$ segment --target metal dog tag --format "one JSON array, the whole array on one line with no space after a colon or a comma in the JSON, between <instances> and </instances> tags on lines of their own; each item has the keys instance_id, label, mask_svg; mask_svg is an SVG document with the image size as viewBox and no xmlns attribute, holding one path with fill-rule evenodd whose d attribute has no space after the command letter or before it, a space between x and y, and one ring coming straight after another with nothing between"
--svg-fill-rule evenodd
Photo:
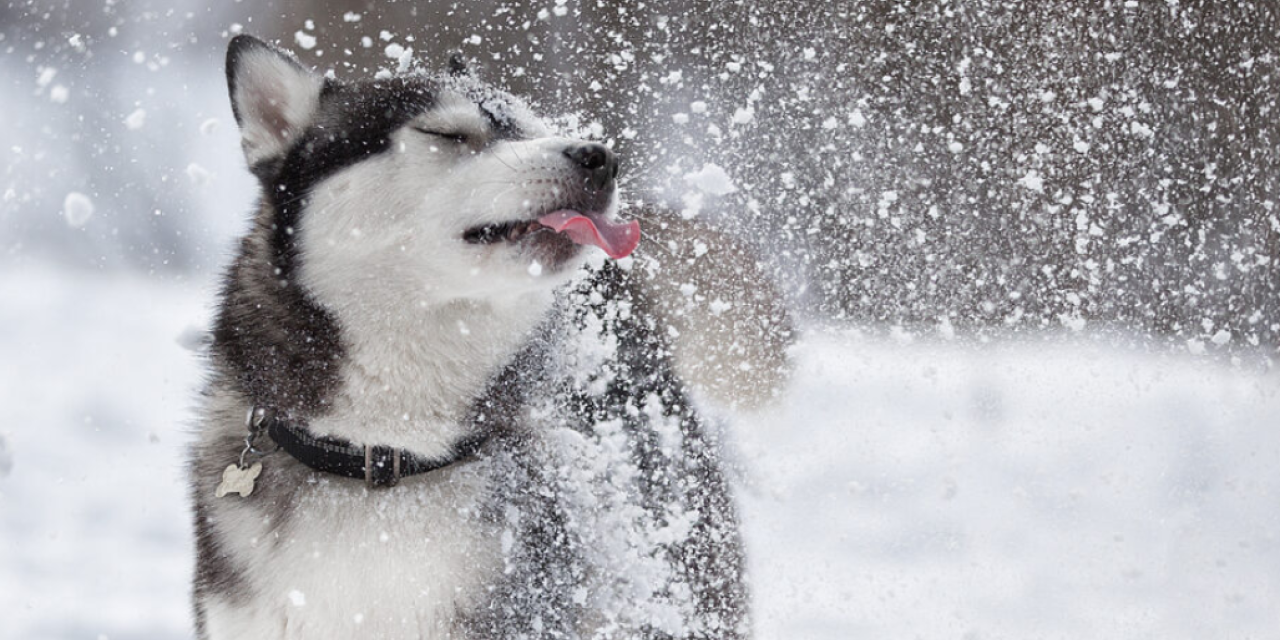
<instances>
[{"instance_id":1,"label":"metal dog tag","mask_svg":"<svg viewBox=\"0 0 1280 640\"><path fill-rule=\"evenodd\" d=\"M215 494L219 499L231 493L237 493L246 498L254 491L255 481L262 471L262 463L256 463L251 466L243 469L236 464L229 465L222 474L222 481L217 488Z\"/></svg>"}]
</instances>

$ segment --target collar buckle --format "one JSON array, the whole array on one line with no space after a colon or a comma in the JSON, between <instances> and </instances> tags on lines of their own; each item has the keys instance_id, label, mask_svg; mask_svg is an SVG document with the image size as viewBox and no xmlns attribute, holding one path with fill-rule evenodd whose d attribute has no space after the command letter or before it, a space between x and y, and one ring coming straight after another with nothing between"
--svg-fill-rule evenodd
<instances>
[{"instance_id":1,"label":"collar buckle","mask_svg":"<svg viewBox=\"0 0 1280 640\"><path fill-rule=\"evenodd\" d=\"M374 445L364 445L364 475L367 486L371 488L390 487L397 485L401 477L402 454L400 449L386 446Z\"/></svg>"}]
</instances>

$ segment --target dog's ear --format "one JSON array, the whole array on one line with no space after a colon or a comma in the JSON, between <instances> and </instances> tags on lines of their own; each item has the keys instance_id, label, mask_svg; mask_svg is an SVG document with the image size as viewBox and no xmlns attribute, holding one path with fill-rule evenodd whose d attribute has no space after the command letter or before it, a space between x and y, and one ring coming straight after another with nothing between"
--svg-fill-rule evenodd
<instances>
[{"instance_id":1,"label":"dog's ear","mask_svg":"<svg viewBox=\"0 0 1280 640\"><path fill-rule=\"evenodd\" d=\"M306 128L315 114L324 82L323 77L306 68L291 55L251 36L238 34L228 45L226 71L233 112L242 134L242 147L250 166L284 152Z\"/></svg>"}]
</instances>

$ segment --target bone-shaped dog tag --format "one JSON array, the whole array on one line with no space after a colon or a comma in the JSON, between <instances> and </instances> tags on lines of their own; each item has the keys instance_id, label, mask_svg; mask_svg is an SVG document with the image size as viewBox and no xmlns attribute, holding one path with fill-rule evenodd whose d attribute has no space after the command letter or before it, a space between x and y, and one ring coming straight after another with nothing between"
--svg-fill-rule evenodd
<instances>
[{"instance_id":1,"label":"bone-shaped dog tag","mask_svg":"<svg viewBox=\"0 0 1280 640\"><path fill-rule=\"evenodd\" d=\"M222 481L217 488L215 494L219 499L231 493L238 493L243 497L248 497L254 490L256 478L260 475L262 468L262 463L256 463L252 466L243 469L235 464L229 465L222 474Z\"/></svg>"}]
</instances>

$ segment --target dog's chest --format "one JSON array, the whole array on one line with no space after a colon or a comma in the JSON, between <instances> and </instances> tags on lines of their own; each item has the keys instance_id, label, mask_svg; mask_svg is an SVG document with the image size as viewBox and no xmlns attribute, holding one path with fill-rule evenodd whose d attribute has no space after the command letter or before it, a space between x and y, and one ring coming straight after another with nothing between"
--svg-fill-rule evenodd
<instances>
[{"instance_id":1,"label":"dog's chest","mask_svg":"<svg viewBox=\"0 0 1280 640\"><path fill-rule=\"evenodd\" d=\"M500 543L483 516L484 477L477 468L446 472L431 482L408 481L392 489L369 490L344 482L339 486L323 482L302 491L278 535L255 541L255 547L271 547L268 553L253 553L259 597L272 606L250 608L266 614L255 620L244 620L253 637L305 638L311 640L342 638L424 639L448 637L455 620L483 596L484 586L501 574ZM283 633L257 634L255 630L283 624Z\"/></svg>"}]
</instances>

